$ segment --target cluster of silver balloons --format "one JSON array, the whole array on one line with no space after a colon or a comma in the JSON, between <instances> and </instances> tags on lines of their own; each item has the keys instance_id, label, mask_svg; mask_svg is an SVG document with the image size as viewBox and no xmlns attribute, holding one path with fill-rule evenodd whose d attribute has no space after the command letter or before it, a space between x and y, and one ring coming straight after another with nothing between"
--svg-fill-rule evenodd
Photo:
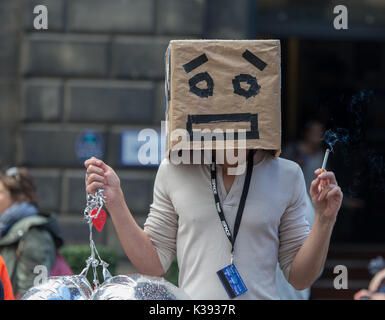
<instances>
[{"instance_id":1,"label":"cluster of silver balloons","mask_svg":"<svg viewBox=\"0 0 385 320\"><path fill-rule=\"evenodd\" d=\"M190 298L183 290L175 286L161 277L153 277L137 274L131 275L119 275L105 280L101 286L94 290L92 290L91 286L84 275L52 277L48 278L46 282L30 289L23 295L22 300L189 300Z\"/></svg>"},{"instance_id":2,"label":"cluster of silver balloons","mask_svg":"<svg viewBox=\"0 0 385 320\"><path fill-rule=\"evenodd\" d=\"M84 216L89 224L91 256L86 260L87 264L83 271L78 275L69 276L49 277L44 283L31 288L22 296L21 300L189 300L188 295L181 289L175 286L164 279L159 277L153 277L136 274L126 276L122 275L112 277L107 269L108 264L101 259L92 238L92 229L93 219L99 215L105 202L102 189L98 189L96 193L93 195L87 193L87 205L84 211ZM97 284L95 289L93 290L85 275L92 266L94 273L94 283ZM97 266L102 266L104 280L103 284L99 286L96 271ZM97 214L93 215L91 214L97 210Z\"/></svg>"}]
</instances>

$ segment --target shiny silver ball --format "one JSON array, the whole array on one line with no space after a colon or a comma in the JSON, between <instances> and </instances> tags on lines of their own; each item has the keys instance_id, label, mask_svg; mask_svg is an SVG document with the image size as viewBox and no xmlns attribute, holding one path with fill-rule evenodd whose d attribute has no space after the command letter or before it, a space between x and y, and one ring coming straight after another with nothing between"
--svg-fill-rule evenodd
<instances>
[{"instance_id":1,"label":"shiny silver ball","mask_svg":"<svg viewBox=\"0 0 385 320\"><path fill-rule=\"evenodd\" d=\"M77 275L67 276L49 277L46 282L40 285L31 288L22 296L21 300L88 300L92 295L93 291L88 281L85 276Z\"/></svg>"},{"instance_id":2,"label":"shiny silver ball","mask_svg":"<svg viewBox=\"0 0 385 320\"><path fill-rule=\"evenodd\" d=\"M104 282L94 293L91 298L94 300L189 300L190 298L184 291L162 278L146 276L138 274L125 276L123 275L113 277Z\"/></svg>"}]
</instances>

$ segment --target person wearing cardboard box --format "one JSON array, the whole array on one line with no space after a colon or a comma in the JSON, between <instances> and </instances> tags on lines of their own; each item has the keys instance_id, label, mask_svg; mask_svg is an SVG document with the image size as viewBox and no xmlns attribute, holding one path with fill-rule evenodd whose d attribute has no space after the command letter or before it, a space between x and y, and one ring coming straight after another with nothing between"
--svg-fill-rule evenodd
<instances>
[{"instance_id":1,"label":"person wearing cardboard box","mask_svg":"<svg viewBox=\"0 0 385 320\"><path fill-rule=\"evenodd\" d=\"M124 250L138 272L159 277L165 273L176 255L179 268L179 284L193 299L279 299L275 283L275 269L278 262L287 280L297 289L308 288L317 277L326 259L331 233L343 198L333 172L314 171L316 176L309 190L316 214L311 232L304 216L309 204L306 200L306 188L302 171L296 163L278 157L281 149L280 60L280 44L278 40L176 40L171 42L166 53L167 153L158 170L154 187L153 203L143 229L138 226L125 202L119 178L112 168L99 159L91 158L84 163L87 169L86 181L87 193L93 193L99 188L103 188L107 207Z\"/></svg>"}]
</instances>

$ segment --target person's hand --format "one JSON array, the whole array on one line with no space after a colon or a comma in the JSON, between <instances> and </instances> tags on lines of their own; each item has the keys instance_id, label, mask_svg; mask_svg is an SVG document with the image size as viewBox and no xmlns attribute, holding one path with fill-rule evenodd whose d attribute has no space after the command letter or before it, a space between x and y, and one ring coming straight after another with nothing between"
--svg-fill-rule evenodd
<instances>
[{"instance_id":1,"label":"person's hand","mask_svg":"<svg viewBox=\"0 0 385 320\"><path fill-rule=\"evenodd\" d=\"M373 293L371 296L371 300L385 300L385 294L383 293Z\"/></svg>"},{"instance_id":2,"label":"person's hand","mask_svg":"<svg viewBox=\"0 0 385 320\"><path fill-rule=\"evenodd\" d=\"M354 295L354 300L385 300L385 294L383 293L373 292L369 290L363 289L359 291ZM366 299L361 299L364 298Z\"/></svg>"},{"instance_id":3,"label":"person's hand","mask_svg":"<svg viewBox=\"0 0 385 320\"><path fill-rule=\"evenodd\" d=\"M375 274L375 275L370 282L369 287L369 291L370 289L373 293L374 292L380 289L381 284L384 282L385 278L385 269L383 269Z\"/></svg>"},{"instance_id":4,"label":"person's hand","mask_svg":"<svg viewBox=\"0 0 385 320\"><path fill-rule=\"evenodd\" d=\"M122 193L120 185L120 180L115 171L101 160L93 157L87 160L86 160L84 164L87 169L86 178L86 189L87 193L94 194L97 189L102 189L105 191L103 193L106 199L106 208L121 197Z\"/></svg>"},{"instance_id":5,"label":"person's hand","mask_svg":"<svg viewBox=\"0 0 385 320\"><path fill-rule=\"evenodd\" d=\"M359 300L363 297L369 297L369 300L385 300L385 294L381 292L375 292L378 291L385 278L385 269L384 269L380 271L376 273L376 274L372 279L369 284L368 290L364 289L361 290L357 292L354 296L354 300Z\"/></svg>"},{"instance_id":6,"label":"person's hand","mask_svg":"<svg viewBox=\"0 0 385 320\"><path fill-rule=\"evenodd\" d=\"M354 298L354 300L360 300L364 297L369 299L365 299L367 300L370 300L372 295L372 292L368 290L364 289L361 290L355 293Z\"/></svg>"},{"instance_id":7,"label":"person's hand","mask_svg":"<svg viewBox=\"0 0 385 320\"><path fill-rule=\"evenodd\" d=\"M337 183L334 173L330 171L324 171L320 169L316 169L315 173L317 177L312 183L310 189L310 194L314 207L316 215L324 221L335 221L338 212L341 206L343 195L341 190Z\"/></svg>"}]
</instances>

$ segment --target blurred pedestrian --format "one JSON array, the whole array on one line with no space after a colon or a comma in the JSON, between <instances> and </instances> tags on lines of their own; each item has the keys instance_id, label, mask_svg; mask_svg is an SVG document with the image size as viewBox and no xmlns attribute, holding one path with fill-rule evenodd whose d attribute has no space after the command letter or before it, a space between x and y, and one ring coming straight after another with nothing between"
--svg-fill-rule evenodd
<instances>
[{"instance_id":1,"label":"blurred pedestrian","mask_svg":"<svg viewBox=\"0 0 385 320\"><path fill-rule=\"evenodd\" d=\"M385 269L383 269L375 274L375 275L372 279L369 284L368 289L363 289L359 291L354 295L354 299L357 300L385 300Z\"/></svg>"},{"instance_id":2,"label":"blurred pedestrian","mask_svg":"<svg viewBox=\"0 0 385 320\"><path fill-rule=\"evenodd\" d=\"M315 120L313 120L306 123L302 139L292 143L283 149L281 157L297 162L300 166L303 172L306 184L306 188L309 192L311 183L314 177L314 171L319 167L323 160L324 155L324 151L322 148L322 140L324 133L324 127L322 123Z\"/></svg>"},{"instance_id":3,"label":"blurred pedestrian","mask_svg":"<svg viewBox=\"0 0 385 320\"><path fill-rule=\"evenodd\" d=\"M0 300L14 300L14 296L12 286L9 277L7 269L4 261L1 255L0 256L0 283L2 291L2 299L0 296Z\"/></svg>"},{"instance_id":4,"label":"blurred pedestrian","mask_svg":"<svg viewBox=\"0 0 385 320\"><path fill-rule=\"evenodd\" d=\"M61 246L63 242L59 234L59 229L56 220L53 216L39 212L37 200L37 192L33 178L27 169L14 167L7 170L4 174L0 174L0 253L3 257L7 267L13 288L14 293L16 298L20 298L28 289L34 285L34 280L37 275L34 271L36 266L45 266L47 270L47 277L56 261L57 249Z\"/></svg>"}]
</instances>

